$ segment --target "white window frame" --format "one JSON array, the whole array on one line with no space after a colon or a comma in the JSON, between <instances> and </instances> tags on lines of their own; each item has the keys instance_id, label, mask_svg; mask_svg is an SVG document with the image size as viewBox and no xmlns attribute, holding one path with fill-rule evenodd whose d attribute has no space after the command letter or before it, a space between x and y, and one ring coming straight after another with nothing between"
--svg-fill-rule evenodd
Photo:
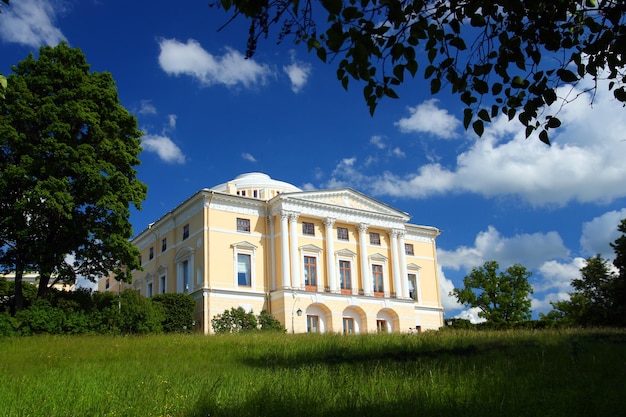
<instances>
[{"instance_id":1,"label":"white window frame","mask_svg":"<svg viewBox=\"0 0 626 417\"><path fill-rule=\"evenodd\" d=\"M354 295L358 294L359 283L356 274L355 265L356 267L356 253L346 249L335 252L336 258L335 264L336 272L337 286L340 292L342 291L341 284L341 276L340 261L348 261L350 264L351 293Z\"/></svg>"},{"instance_id":2,"label":"white window frame","mask_svg":"<svg viewBox=\"0 0 626 417\"><path fill-rule=\"evenodd\" d=\"M255 260L255 256L257 247L249 242L243 241L231 245L231 248L233 248L233 282L234 288L241 289L252 290L256 287ZM238 282L238 254L249 255L250 257L250 286L240 286Z\"/></svg>"}]
</instances>

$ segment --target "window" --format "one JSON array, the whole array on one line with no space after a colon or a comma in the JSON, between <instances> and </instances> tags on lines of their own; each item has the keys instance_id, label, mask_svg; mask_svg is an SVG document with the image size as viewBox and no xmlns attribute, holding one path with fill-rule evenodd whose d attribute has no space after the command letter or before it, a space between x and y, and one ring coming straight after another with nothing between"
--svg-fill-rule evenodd
<instances>
[{"instance_id":1,"label":"window","mask_svg":"<svg viewBox=\"0 0 626 417\"><path fill-rule=\"evenodd\" d=\"M375 245L379 245L381 244L380 239L380 234L375 232L370 232L370 244Z\"/></svg>"},{"instance_id":2,"label":"window","mask_svg":"<svg viewBox=\"0 0 626 417\"><path fill-rule=\"evenodd\" d=\"M340 282L340 286L341 290L351 290L352 286L351 285L351 265L350 261L339 260Z\"/></svg>"},{"instance_id":3,"label":"window","mask_svg":"<svg viewBox=\"0 0 626 417\"><path fill-rule=\"evenodd\" d=\"M160 284L159 286L161 295L166 293L166 277L165 275L161 275L160 278Z\"/></svg>"},{"instance_id":4,"label":"window","mask_svg":"<svg viewBox=\"0 0 626 417\"><path fill-rule=\"evenodd\" d=\"M182 239L184 240L188 238L189 236L189 224L183 226L183 234Z\"/></svg>"},{"instance_id":5,"label":"window","mask_svg":"<svg viewBox=\"0 0 626 417\"><path fill-rule=\"evenodd\" d=\"M343 320L343 333L346 334L353 334L354 332L354 322L353 318L349 317L344 317Z\"/></svg>"},{"instance_id":6,"label":"window","mask_svg":"<svg viewBox=\"0 0 626 417\"><path fill-rule=\"evenodd\" d=\"M182 288L183 292L189 292L189 261L185 259L182 263Z\"/></svg>"},{"instance_id":7,"label":"window","mask_svg":"<svg viewBox=\"0 0 626 417\"><path fill-rule=\"evenodd\" d=\"M167 247L167 240L168 239L164 238L162 240L162 252L166 251Z\"/></svg>"},{"instance_id":8,"label":"window","mask_svg":"<svg viewBox=\"0 0 626 417\"><path fill-rule=\"evenodd\" d=\"M318 333L320 332L319 325L319 317L316 315L307 315L307 332L310 333Z\"/></svg>"},{"instance_id":9,"label":"window","mask_svg":"<svg viewBox=\"0 0 626 417\"><path fill-rule=\"evenodd\" d=\"M409 294L410 298L416 301L418 301L417 293L417 289L416 274L408 274Z\"/></svg>"},{"instance_id":10,"label":"window","mask_svg":"<svg viewBox=\"0 0 626 417\"><path fill-rule=\"evenodd\" d=\"M305 286L317 286L316 271L316 258L311 256L304 256L304 278Z\"/></svg>"},{"instance_id":11,"label":"window","mask_svg":"<svg viewBox=\"0 0 626 417\"><path fill-rule=\"evenodd\" d=\"M303 235L307 235L314 236L315 234L314 223L304 222L302 224L302 231Z\"/></svg>"},{"instance_id":12,"label":"window","mask_svg":"<svg viewBox=\"0 0 626 417\"><path fill-rule=\"evenodd\" d=\"M338 227L337 230L337 239L340 240L348 241L349 240L348 229L343 227Z\"/></svg>"},{"instance_id":13,"label":"window","mask_svg":"<svg viewBox=\"0 0 626 417\"><path fill-rule=\"evenodd\" d=\"M387 332L387 325L386 320L381 319L377 319L376 322L377 328L377 332L379 333L383 333Z\"/></svg>"},{"instance_id":14,"label":"window","mask_svg":"<svg viewBox=\"0 0 626 417\"><path fill-rule=\"evenodd\" d=\"M147 285L146 295L147 297L151 297L153 294L153 283L151 282L150 281Z\"/></svg>"},{"instance_id":15,"label":"window","mask_svg":"<svg viewBox=\"0 0 626 417\"><path fill-rule=\"evenodd\" d=\"M405 243L405 254L408 255L414 255L414 248L413 244L407 243Z\"/></svg>"},{"instance_id":16,"label":"window","mask_svg":"<svg viewBox=\"0 0 626 417\"><path fill-rule=\"evenodd\" d=\"M108 279L106 279L105 284L105 289L109 289L110 285L110 280Z\"/></svg>"},{"instance_id":17,"label":"window","mask_svg":"<svg viewBox=\"0 0 626 417\"><path fill-rule=\"evenodd\" d=\"M142 265L142 255L139 255L138 257L138 261L139 265Z\"/></svg>"},{"instance_id":18,"label":"window","mask_svg":"<svg viewBox=\"0 0 626 417\"><path fill-rule=\"evenodd\" d=\"M237 256L237 269L238 285L243 286L251 286L251 255L247 254L243 254L239 253Z\"/></svg>"},{"instance_id":19,"label":"window","mask_svg":"<svg viewBox=\"0 0 626 417\"><path fill-rule=\"evenodd\" d=\"M154 247L150 247L149 250L149 258L151 261L154 257Z\"/></svg>"},{"instance_id":20,"label":"window","mask_svg":"<svg viewBox=\"0 0 626 417\"><path fill-rule=\"evenodd\" d=\"M383 277L383 269L382 265L373 264L372 267L373 289L374 293L380 293L384 292Z\"/></svg>"},{"instance_id":21,"label":"window","mask_svg":"<svg viewBox=\"0 0 626 417\"><path fill-rule=\"evenodd\" d=\"M249 219L237 218L237 231L240 232L245 232L249 233L250 231L250 221Z\"/></svg>"}]
</instances>

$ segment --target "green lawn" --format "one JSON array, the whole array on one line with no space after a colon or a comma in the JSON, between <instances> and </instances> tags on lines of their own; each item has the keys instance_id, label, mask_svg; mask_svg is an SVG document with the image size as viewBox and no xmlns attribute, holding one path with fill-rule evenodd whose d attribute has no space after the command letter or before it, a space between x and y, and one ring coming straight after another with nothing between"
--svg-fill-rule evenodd
<instances>
[{"instance_id":1,"label":"green lawn","mask_svg":"<svg viewBox=\"0 0 626 417\"><path fill-rule=\"evenodd\" d=\"M169 335L138 337L88 336L8 338L0 340L2 359L0 363L0 416L425 416L592 416L621 414L626 407L626 331L604 330L561 331L469 332L435 332L419 335L366 335L360 336L257 334L219 336Z\"/></svg>"}]
</instances>

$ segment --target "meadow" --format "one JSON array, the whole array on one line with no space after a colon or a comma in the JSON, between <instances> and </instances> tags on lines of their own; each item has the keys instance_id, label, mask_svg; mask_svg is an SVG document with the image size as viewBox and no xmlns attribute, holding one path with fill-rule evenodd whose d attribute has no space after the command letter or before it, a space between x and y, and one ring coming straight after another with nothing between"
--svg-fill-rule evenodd
<instances>
[{"instance_id":1,"label":"meadow","mask_svg":"<svg viewBox=\"0 0 626 417\"><path fill-rule=\"evenodd\" d=\"M110 336L49 336L0 338L0 416L343 416L592 416L621 414L626 407L626 330L460 331L456 330L412 335L389 334L344 336L334 335L245 334L212 336L190 335Z\"/></svg>"}]
</instances>

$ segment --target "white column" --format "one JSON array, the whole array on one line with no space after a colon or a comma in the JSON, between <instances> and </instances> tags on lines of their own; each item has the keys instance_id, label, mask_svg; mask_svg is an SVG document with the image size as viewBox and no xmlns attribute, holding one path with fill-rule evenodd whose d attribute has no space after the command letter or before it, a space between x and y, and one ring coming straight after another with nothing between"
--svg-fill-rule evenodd
<instances>
[{"instance_id":1,"label":"white column","mask_svg":"<svg viewBox=\"0 0 626 417\"><path fill-rule=\"evenodd\" d=\"M373 296L372 284L371 279L371 274L369 270L368 261L366 241L367 237L367 231L368 225L364 223L360 223L358 227L359 235L359 254L361 273L362 284L363 286L364 295L369 296Z\"/></svg>"},{"instance_id":2,"label":"white column","mask_svg":"<svg viewBox=\"0 0 626 417\"><path fill-rule=\"evenodd\" d=\"M396 298L402 298L402 287L400 275L399 257L398 250L398 229L392 229L389 233L391 244L391 252L392 270L394 289Z\"/></svg>"},{"instance_id":3,"label":"white column","mask_svg":"<svg viewBox=\"0 0 626 417\"><path fill-rule=\"evenodd\" d=\"M289 249L288 230L288 213L283 211L281 214L281 255L282 277L282 287L286 288L290 287L291 280L290 273Z\"/></svg>"},{"instance_id":4,"label":"white column","mask_svg":"<svg viewBox=\"0 0 626 417\"><path fill-rule=\"evenodd\" d=\"M399 243L400 265L400 270L402 286L402 298L409 299L409 295L408 274L406 258L405 242L404 238L405 234L404 231L399 231L398 236Z\"/></svg>"},{"instance_id":5,"label":"white column","mask_svg":"<svg viewBox=\"0 0 626 417\"><path fill-rule=\"evenodd\" d=\"M300 266L298 250L297 225L298 213L291 213L289 217L290 225L290 236L291 270L291 274L292 280L291 282L292 288L301 289L300 272Z\"/></svg>"},{"instance_id":6,"label":"white column","mask_svg":"<svg viewBox=\"0 0 626 417\"><path fill-rule=\"evenodd\" d=\"M270 272L270 288L273 292L277 288L276 278L276 268L275 245L275 219L273 215L268 216L269 228L269 242Z\"/></svg>"},{"instance_id":7,"label":"white column","mask_svg":"<svg viewBox=\"0 0 626 417\"><path fill-rule=\"evenodd\" d=\"M339 291L335 274L335 265L334 242L333 231L332 229L336 219L330 218L326 218L323 222L325 226L326 244L326 258L327 276L329 289L331 293L335 293Z\"/></svg>"}]
</instances>

